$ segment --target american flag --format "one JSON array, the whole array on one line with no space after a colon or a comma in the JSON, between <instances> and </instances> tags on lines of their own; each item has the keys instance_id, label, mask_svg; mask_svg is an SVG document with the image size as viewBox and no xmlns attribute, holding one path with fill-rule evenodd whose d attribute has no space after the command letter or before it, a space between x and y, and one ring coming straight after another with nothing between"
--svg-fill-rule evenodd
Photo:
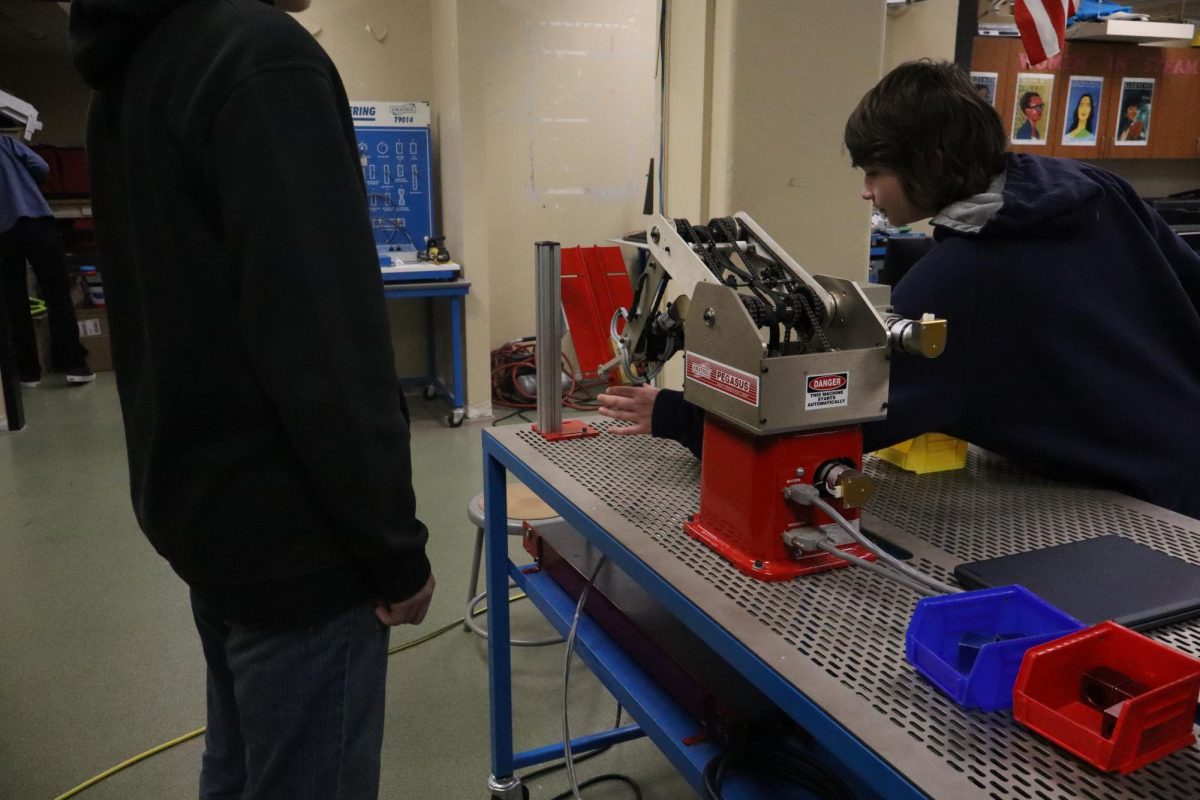
<instances>
[{"instance_id":1,"label":"american flag","mask_svg":"<svg viewBox=\"0 0 1200 800\"><path fill-rule=\"evenodd\" d=\"M1015 0L1014 17L1030 64L1041 64L1061 51L1064 39L1067 18L1076 12L1077 4L1075 0Z\"/></svg>"}]
</instances>

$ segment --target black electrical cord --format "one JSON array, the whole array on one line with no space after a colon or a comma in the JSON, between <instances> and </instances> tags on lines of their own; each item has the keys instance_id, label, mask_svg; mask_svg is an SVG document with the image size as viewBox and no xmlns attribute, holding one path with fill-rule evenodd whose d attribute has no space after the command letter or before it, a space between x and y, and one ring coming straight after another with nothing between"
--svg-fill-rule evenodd
<instances>
[{"instance_id":1,"label":"black electrical cord","mask_svg":"<svg viewBox=\"0 0 1200 800\"><path fill-rule=\"evenodd\" d=\"M713 759L706 765L703 775L705 789L708 800L722 800L721 789L729 772L735 766L744 766L759 774L786 781L822 800L855 800L855 795L839 775L808 752L798 748L756 747L752 742L730 748Z\"/></svg>"},{"instance_id":2,"label":"black electrical cord","mask_svg":"<svg viewBox=\"0 0 1200 800\"><path fill-rule=\"evenodd\" d=\"M565 760L560 760L552 764L544 766L520 776L522 782L528 782L565 768L566 764ZM609 744L575 758L573 763L577 764L600 755L610 750L613 745ZM619 702L617 708L617 714L613 729L620 728L623 710Z\"/></svg>"},{"instance_id":3,"label":"black electrical cord","mask_svg":"<svg viewBox=\"0 0 1200 800\"><path fill-rule=\"evenodd\" d=\"M522 390L517 378L523 375L534 375L536 371L536 342L532 336L504 344L491 352L492 372L492 400L494 405L520 409L532 409L537 407L537 396ZM575 377L576 367L564 352L561 357L562 361L562 372L569 380L569 385L561 394L562 403L567 407L582 411L595 410L597 406L586 400L578 400L575 396L583 387Z\"/></svg>"},{"instance_id":4,"label":"black electrical cord","mask_svg":"<svg viewBox=\"0 0 1200 800\"><path fill-rule=\"evenodd\" d=\"M622 775L616 774L603 774L586 780L579 784L579 791L599 783L615 781L623 783L631 789L636 800L642 800L642 794L640 790L640 786L632 779ZM554 796L549 800L566 800L572 796L572 790L567 791Z\"/></svg>"}]
</instances>

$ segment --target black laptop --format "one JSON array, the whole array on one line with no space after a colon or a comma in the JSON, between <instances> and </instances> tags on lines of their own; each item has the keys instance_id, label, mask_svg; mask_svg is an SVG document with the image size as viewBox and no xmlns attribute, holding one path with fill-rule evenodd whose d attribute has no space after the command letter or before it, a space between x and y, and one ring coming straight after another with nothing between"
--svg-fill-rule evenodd
<instances>
[{"instance_id":1,"label":"black laptop","mask_svg":"<svg viewBox=\"0 0 1200 800\"><path fill-rule=\"evenodd\" d=\"M1107 535L1033 551L962 564L955 568L955 576L963 586L974 589L1020 584L1056 607L1088 625L1109 619L1140 632L1200 615L1200 567L1116 535Z\"/></svg>"}]
</instances>

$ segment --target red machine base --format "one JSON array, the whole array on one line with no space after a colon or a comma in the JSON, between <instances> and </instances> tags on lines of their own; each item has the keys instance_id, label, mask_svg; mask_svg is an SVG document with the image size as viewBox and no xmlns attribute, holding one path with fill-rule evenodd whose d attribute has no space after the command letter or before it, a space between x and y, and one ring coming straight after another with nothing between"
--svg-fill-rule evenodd
<instances>
[{"instance_id":1,"label":"red machine base","mask_svg":"<svg viewBox=\"0 0 1200 800\"><path fill-rule=\"evenodd\" d=\"M683 524L685 532L712 549L746 575L765 581L786 581L799 576L813 574L847 566L851 566L851 562L822 551L795 558L768 560L759 560L708 530L699 521L690 521ZM838 545L839 550L865 560L874 561L876 556L857 543Z\"/></svg>"}]
</instances>

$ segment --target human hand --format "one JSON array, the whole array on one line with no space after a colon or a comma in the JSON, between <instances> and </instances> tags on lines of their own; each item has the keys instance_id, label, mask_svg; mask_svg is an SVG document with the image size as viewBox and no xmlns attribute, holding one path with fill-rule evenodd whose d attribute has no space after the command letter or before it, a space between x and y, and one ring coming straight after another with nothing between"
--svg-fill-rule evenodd
<instances>
[{"instance_id":1,"label":"human hand","mask_svg":"<svg viewBox=\"0 0 1200 800\"><path fill-rule=\"evenodd\" d=\"M377 601L375 612L378 619L385 625L394 626L405 624L419 625L426 616L435 587L435 580L432 573L425 585L415 594L405 600L391 603L381 600Z\"/></svg>"},{"instance_id":2,"label":"human hand","mask_svg":"<svg viewBox=\"0 0 1200 800\"><path fill-rule=\"evenodd\" d=\"M633 423L631 426L608 427L607 432L620 435L650 434L653 408L656 397L660 389L651 385L633 386L618 386L609 386L606 392L598 396L599 414L613 419Z\"/></svg>"}]
</instances>

